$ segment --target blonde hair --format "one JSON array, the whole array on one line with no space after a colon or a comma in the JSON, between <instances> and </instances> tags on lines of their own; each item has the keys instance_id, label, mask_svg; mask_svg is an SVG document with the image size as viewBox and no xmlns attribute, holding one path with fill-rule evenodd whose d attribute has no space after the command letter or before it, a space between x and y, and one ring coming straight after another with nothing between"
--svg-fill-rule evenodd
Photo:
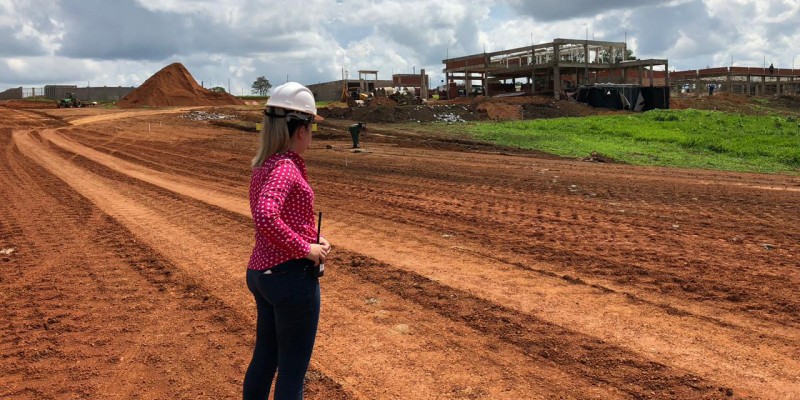
<instances>
[{"instance_id":1,"label":"blonde hair","mask_svg":"<svg viewBox=\"0 0 800 400\"><path fill-rule=\"evenodd\" d=\"M264 116L262 127L260 134L260 142L258 151L252 161L252 168L260 167L266 159L277 153L283 153L289 150L291 142L289 129L287 119L283 116L287 113L285 109L277 107L268 107Z\"/></svg>"}]
</instances>

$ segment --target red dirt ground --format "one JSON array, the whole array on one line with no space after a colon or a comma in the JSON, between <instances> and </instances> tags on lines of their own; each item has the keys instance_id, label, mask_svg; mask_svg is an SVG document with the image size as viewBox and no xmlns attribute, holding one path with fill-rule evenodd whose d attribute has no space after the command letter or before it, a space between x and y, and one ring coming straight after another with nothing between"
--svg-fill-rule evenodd
<instances>
[{"instance_id":1,"label":"red dirt ground","mask_svg":"<svg viewBox=\"0 0 800 400\"><path fill-rule=\"evenodd\" d=\"M323 232L334 246L322 284L323 310L306 396L311 399L711 399L738 398L793 399L800 397L800 267L800 177L640 167L560 159L430 136L422 141L425 125L412 132L373 123L362 154L347 151L346 121L326 120L306 157L318 208L326 214ZM249 161L255 150L257 136L180 118L181 110L16 110L0 107L0 384L0 398L238 398L254 335L254 303L244 284L244 271L253 241L247 197Z\"/></svg>"}]
</instances>

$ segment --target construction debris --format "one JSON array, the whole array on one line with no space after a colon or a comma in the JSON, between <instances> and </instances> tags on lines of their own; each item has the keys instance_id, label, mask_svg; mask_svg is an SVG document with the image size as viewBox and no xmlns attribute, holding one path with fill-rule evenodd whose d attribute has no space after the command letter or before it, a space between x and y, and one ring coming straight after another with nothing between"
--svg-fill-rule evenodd
<instances>
[{"instance_id":1,"label":"construction debris","mask_svg":"<svg viewBox=\"0 0 800 400\"><path fill-rule=\"evenodd\" d=\"M453 113L445 113L443 114L434 114L434 116L438 121L450 123L462 122L466 122L466 120L465 120L458 115Z\"/></svg>"},{"instance_id":2,"label":"construction debris","mask_svg":"<svg viewBox=\"0 0 800 400\"><path fill-rule=\"evenodd\" d=\"M196 121L217 120L223 120L234 119L238 118L237 116L217 113L211 112L200 111L194 110L196 111L191 111L185 114L180 117Z\"/></svg>"}]
</instances>

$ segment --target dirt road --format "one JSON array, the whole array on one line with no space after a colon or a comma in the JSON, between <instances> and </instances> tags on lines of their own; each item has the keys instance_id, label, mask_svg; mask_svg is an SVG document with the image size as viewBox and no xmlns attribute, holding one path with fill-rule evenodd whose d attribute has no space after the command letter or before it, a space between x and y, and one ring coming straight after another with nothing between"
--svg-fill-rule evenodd
<instances>
[{"instance_id":1,"label":"dirt road","mask_svg":"<svg viewBox=\"0 0 800 400\"><path fill-rule=\"evenodd\" d=\"M534 155L448 150L448 146L418 146L388 125L379 129L399 137L366 144L369 153L347 152L345 133L324 128L306 156L319 210L325 213L324 233L335 247L323 285L323 312L306 396L313 399L742 398L792 399L800 397L800 296L800 178L794 177L635 167L543 158ZM63 110L0 110L0 249L11 253L0 256L0 398L237 398L253 338L254 306L244 284L244 270L253 241L246 192L256 136L178 118L179 113L94 110L78 116Z\"/></svg>"}]
</instances>

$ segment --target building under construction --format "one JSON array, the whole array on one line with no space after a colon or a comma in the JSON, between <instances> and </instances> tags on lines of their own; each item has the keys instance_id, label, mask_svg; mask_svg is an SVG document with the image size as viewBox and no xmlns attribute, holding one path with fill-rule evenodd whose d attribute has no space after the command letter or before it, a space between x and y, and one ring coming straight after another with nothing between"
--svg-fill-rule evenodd
<instances>
[{"instance_id":1,"label":"building under construction","mask_svg":"<svg viewBox=\"0 0 800 400\"><path fill-rule=\"evenodd\" d=\"M429 86L429 79L424 69L418 74L393 74L391 80L382 80L378 79L378 71L374 70L358 70L359 75L358 79L347 79L306 85L313 93L317 101L337 101L341 99L343 91L346 91L348 96L352 98L357 98L360 93L376 93L377 89L388 87L405 87L418 88L427 96L427 89Z\"/></svg>"},{"instance_id":2,"label":"building under construction","mask_svg":"<svg viewBox=\"0 0 800 400\"><path fill-rule=\"evenodd\" d=\"M756 96L789 95L800 95L800 70L756 67L736 67L732 66L696 70L676 71L670 73L673 91L677 93L692 93L698 95L705 94L711 86L714 91Z\"/></svg>"},{"instance_id":3,"label":"building under construction","mask_svg":"<svg viewBox=\"0 0 800 400\"><path fill-rule=\"evenodd\" d=\"M555 39L551 42L488 53L484 53L443 60L449 98L467 94L493 95L506 92L520 91L532 94L552 94L559 100L565 91L582 85L603 84L634 84L642 86L670 87L667 59L628 60L627 43L568 39ZM482 83L477 89L474 84L475 80Z\"/></svg>"}]
</instances>

